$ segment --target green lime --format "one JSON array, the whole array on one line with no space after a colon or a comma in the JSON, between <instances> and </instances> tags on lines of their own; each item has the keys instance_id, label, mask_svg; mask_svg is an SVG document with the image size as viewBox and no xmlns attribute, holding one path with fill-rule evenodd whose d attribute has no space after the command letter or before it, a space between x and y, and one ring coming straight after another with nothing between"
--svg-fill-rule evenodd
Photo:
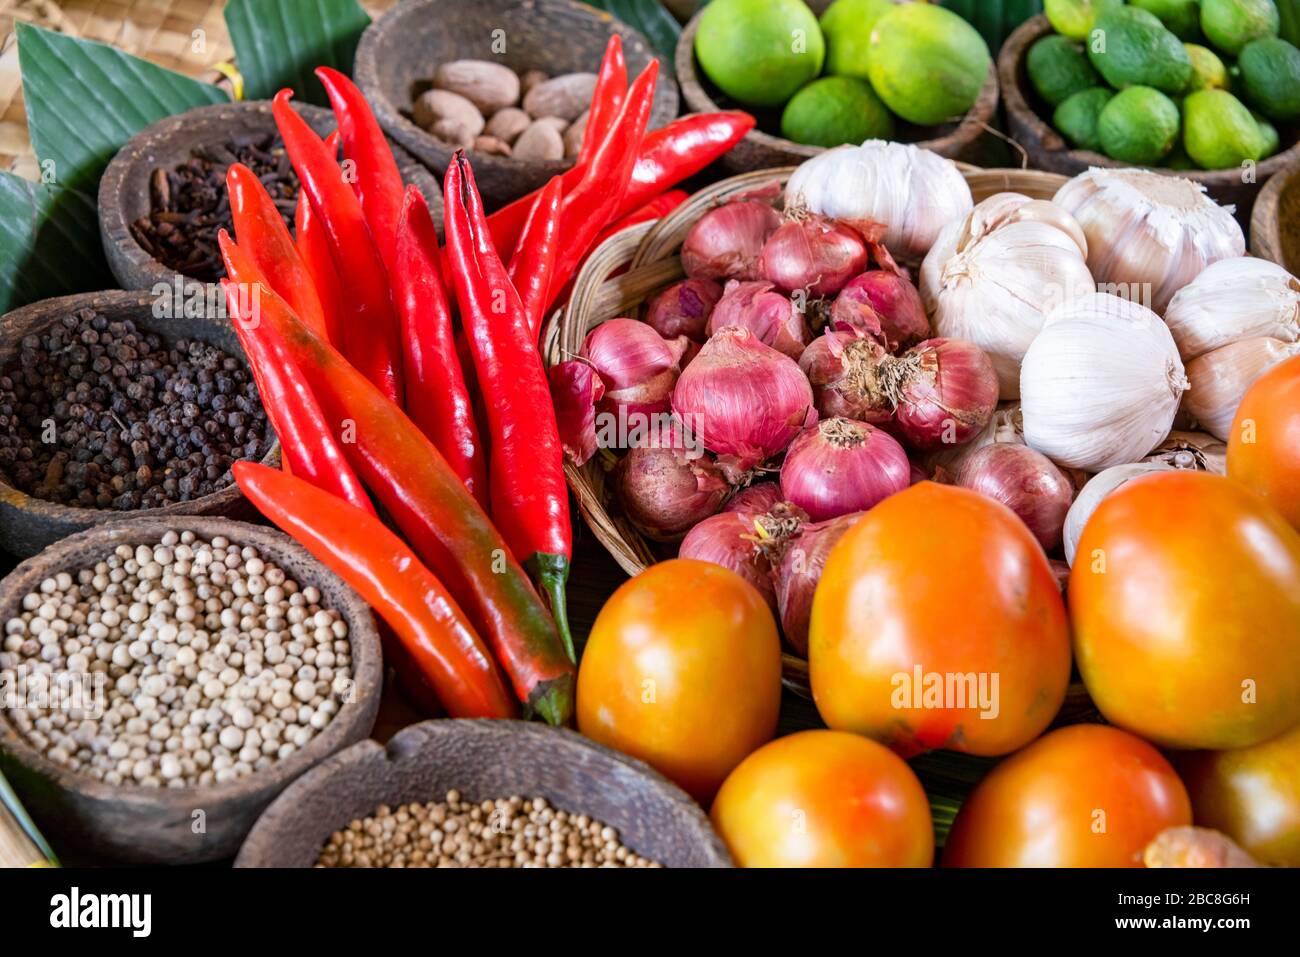
<instances>
[{"instance_id":1,"label":"green lime","mask_svg":"<svg viewBox=\"0 0 1300 957\"><path fill-rule=\"evenodd\" d=\"M1089 62L1081 46L1068 38L1058 35L1048 35L1035 42L1027 54L1026 67L1031 82L1038 93L1045 101L1054 106L1058 105L1074 93L1099 85L1102 81Z\"/></svg>"},{"instance_id":2,"label":"green lime","mask_svg":"<svg viewBox=\"0 0 1300 957\"><path fill-rule=\"evenodd\" d=\"M1219 56L1207 47L1191 43L1184 44L1192 64L1193 72L1187 91L1192 92L1201 89L1228 89L1229 79L1227 67Z\"/></svg>"},{"instance_id":3,"label":"green lime","mask_svg":"<svg viewBox=\"0 0 1300 957\"><path fill-rule=\"evenodd\" d=\"M1153 15L1137 8L1123 7L1105 14L1097 21L1096 34L1088 43L1088 53L1092 64L1113 88L1122 89L1132 86L1149 86L1169 94L1178 94L1184 91L1192 77L1193 68L1186 47Z\"/></svg>"},{"instance_id":4,"label":"green lime","mask_svg":"<svg viewBox=\"0 0 1300 957\"><path fill-rule=\"evenodd\" d=\"M825 73L868 79L867 62L871 31L877 20L895 6L892 0L835 0L818 19L827 48Z\"/></svg>"},{"instance_id":5,"label":"green lime","mask_svg":"<svg viewBox=\"0 0 1300 957\"><path fill-rule=\"evenodd\" d=\"M1264 147L1259 158L1264 159L1278 152L1281 146L1279 131L1266 117L1252 110L1252 115L1258 123L1261 135L1264 141Z\"/></svg>"},{"instance_id":6,"label":"green lime","mask_svg":"<svg viewBox=\"0 0 1300 957\"><path fill-rule=\"evenodd\" d=\"M1060 34L1075 40L1083 40L1088 37L1098 16L1107 11L1124 5L1124 0L1044 0L1044 10L1053 28Z\"/></svg>"},{"instance_id":7,"label":"green lime","mask_svg":"<svg viewBox=\"0 0 1300 957\"><path fill-rule=\"evenodd\" d=\"M894 118L867 82L853 77L830 76L816 80L801 89L788 103L782 115L781 130L785 138L807 145L833 147L847 143L858 144L870 139L891 139L894 134Z\"/></svg>"},{"instance_id":8,"label":"green lime","mask_svg":"<svg viewBox=\"0 0 1300 957\"><path fill-rule=\"evenodd\" d=\"M815 17L802 0L714 0L703 10L694 44L696 56L704 73L726 95L745 104L757 106L775 106L783 103L805 84L820 74L824 58L824 41Z\"/></svg>"},{"instance_id":9,"label":"green lime","mask_svg":"<svg viewBox=\"0 0 1300 957\"><path fill-rule=\"evenodd\" d=\"M1134 164L1151 165L1157 164L1171 151L1177 140L1179 129L1179 109L1170 98L1160 91L1147 86L1133 86L1116 94L1103 109L1098 120L1098 135L1104 152L1113 159Z\"/></svg>"},{"instance_id":10,"label":"green lime","mask_svg":"<svg viewBox=\"0 0 1300 957\"><path fill-rule=\"evenodd\" d=\"M1280 16L1273 0L1203 0L1201 10L1201 26L1205 35L1215 47L1231 55L1238 55L1244 46L1252 40L1278 35L1280 26Z\"/></svg>"},{"instance_id":11,"label":"green lime","mask_svg":"<svg viewBox=\"0 0 1300 957\"><path fill-rule=\"evenodd\" d=\"M1202 90L1191 94L1185 99L1184 130L1184 145L1190 157L1203 169L1223 169L1238 166L1247 161L1259 161L1266 145L1265 135L1248 109L1232 94L1223 90Z\"/></svg>"},{"instance_id":12,"label":"green lime","mask_svg":"<svg viewBox=\"0 0 1300 957\"><path fill-rule=\"evenodd\" d=\"M1238 60L1245 97L1259 110L1273 120L1287 123L1300 117L1300 50L1285 40L1275 37L1253 40L1242 49Z\"/></svg>"},{"instance_id":13,"label":"green lime","mask_svg":"<svg viewBox=\"0 0 1300 957\"><path fill-rule=\"evenodd\" d=\"M1200 0L1129 0L1130 6L1144 10L1158 17L1166 27L1183 41L1190 41L1199 38L1201 34L1200 19Z\"/></svg>"},{"instance_id":14,"label":"green lime","mask_svg":"<svg viewBox=\"0 0 1300 957\"><path fill-rule=\"evenodd\" d=\"M895 114L917 125L934 125L963 115L974 105L987 78L991 63L988 47L978 32L960 16L944 8L928 4L910 3L897 6L878 20L872 33L868 67L870 81L877 94Z\"/></svg>"},{"instance_id":15,"label":"green lime","mask_svg":"<svg viewBox=\"0 0 1300 957\"><path fill-rule=\"evenodd\" d=\"M1077 148L1099 151L1103 148L1098 131L1099 118L1105 107L1116 94L1108 88L1099 86L1075 93L1062 102L1057 108L1053 116L1053 125Z\"/></svg>"}]
</instances>

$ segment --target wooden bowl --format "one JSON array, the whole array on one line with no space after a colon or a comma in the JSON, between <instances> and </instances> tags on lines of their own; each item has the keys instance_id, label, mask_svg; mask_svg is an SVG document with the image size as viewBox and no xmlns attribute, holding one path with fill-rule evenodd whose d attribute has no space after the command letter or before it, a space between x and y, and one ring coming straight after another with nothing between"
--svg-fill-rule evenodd
<instances>
[{"instance_id":1,"label":"wooden bowl","mask_svg":"<svg viewBox=\"0 0 1300 957\"><path fill-rule=\"evenodd\" d=\"M731 859L700 807L682 791L642 762L600 745L572 731L529 722L476 719L429 720L405 728L385 745L365 740L321 763L285 789L256 823L236 858L235 867L312 867L327 837L353 820L372 815L379 806L443 800L447 790L458 789L466 799L477 802L510 796L543 797L558 809L587 814L617 829L622 842L640 855L672 867L730 867Z\"/></svg>"},{"instance_id":2,"label":"wooden bowl","mask_svg":"<svg viewBox=\"0 0 1300 957\"><path fill-rule=\"evenodd\" d=\"M1093 167L1124 168L1132 166L1093 151L1074 149L1036 110L1049 108L1040 102L1028 79L1025 63L1029 49L1035 41L1054 32L1046 16L1038 15L1025 22L1010 35L999 53L997 65L1010 136L1027 152L1031 166L1072 177ZM1209 195L1221 204L1236 204L1236 216L1244 224L1248 223L1252 207L1261 187L1277 172L1300 161L1300 145L1294 130L1280 129L1283 141L1289 147L1257 164L1253 181L1245 182L1240 168L1209 171L1199 170L1174 170L1152 166L1155 172L1187 179L1204 185Z\"/></svg>"},{"instance_id":3,"label":"wooden bowl","mask_svg":"<svg viewBox=\"0 0 1300 957\"><path fill-rule=\"evenodd\" d=\"M231 355L242 358L244 353L229 322L215 316L206 306L199 315L176 314L174 318L156 314L154 307L171 299L140 291L113 291L69 295L33 303L0 317L0 368L7 364L24 336L45 330L68 314L88 307L111 319L131 319L140 329L157 334L169 342L182 338L198 339L216 345ZM194 500L129 512L64 505L29 496L0 480L0 548L20 557L32 555L66 535L101 524L133 517L169 519L183 515L220 515L251 518L255 512L234 484ZM271 437L261 461L278 467L280 454L278 443Z\"/></svg>"},{"instance_id":4,"label":"wooden bowl","mask_svg":"<svg viewBox=\"0 0 1300 957\"><path fill-rule=\"evenodd\" d=\"M1275 175L1261 191L1255 204L1251 220L1250 234L1251 250L1255 255L1281 265L1293 275L1300 276L1300 160Z\"/></svg>"},{"instance_id":5,"label":"wooden bowl","mask_svg":"<svg viewBox=\"0 0 1300 957\"><path fill-rule=\"evenodd\" d=\"M100 182L98 208L101 236L107 260L116 279L124 289L189 289L202 280L183 276L159 262L136 241L128 225L150 212L150 178L156 168L172 169L191 157L194 147L222 143L235 135L276 133L271 101L248 101L199 107L155 122L132 138L111 160ZM418 185L429 204L440 232L442 221L440 182L404 151L392 144L405 183ZM308 104L294 103L295 108L319 135L325 136L337 127L331 111ZM225 316L225 301L218 295L221 314Z\"/></svg>"},{"instance_id":6,"label":"wooden bowl","mask_svg":"<svg viewBox=\"0 0 1300 957\"><path fill-rule=\"evenodd\" d=\"M355 56L354 76L387 133L441 178L456 149L421 129L410 118L413 103L441 63L462 59L480 59L499 62L515 70L539 69L551 75L597 71L610 35L622 35L629 77L637 75L656 55L643 35L606 13L572 0L478 0L468 5L439 0L409 0L390 9L364 31ZM571 167L573 161L533 162L474 152L470 153L477 184L489 210L505 204L544 185L553 176ZM657 57L662 61L649 126L660 127L678 115L678 93L666 58Z\"/></svg>"},{"instance_id":7,"label":"wooden bowl","mask_svg":"<svg viewBox=\"0 0 1300 957\"><path fill-rule=\"evenodd\" d=\"M908 142L950 158L975 162L980 156L980 139L995 120L999 95L996 71L990 64L988 77L973 107L959 122L932 127L918 127L896 118L898 126L897 140ZM738 173L798 164L825 151L824 147L804 145L755 128L718 161L726 170ZM677 78L688 106L693 112L709 112L737 107L754 113L751 108L725 102L725 97L708 80L698 66L693 46L702 13L697 13L686 26L678 42L675 57Z\"/></svg>"},{"instance_id":8,"label":"wooden bowl","mask_svg":"<svg viewBox=\"0 0 1300 957\"><path fill-rule=\"evenodd\" d=\"M621 316L635 316L641 303L661 288L684 277L678 253L687 232L705 212L734 197L773 183L785 184L795 167L754 171L727 179L699 191L665 218L621 231L594 250L578 275L567 308L553 316L544 333L543 350L549 366L578 354L588 331L605 320ZM672 547L649 542L618 509L600 454L579 468L566 460L566 477L584 521L622 569L633 576L673 553ZM1063 176L1034 170L984 169L958 164L977 203L999 192L1016 191L1037 199L1051 199L1066 180ZM807 662L799 657L784 655L785 686L801 694L808 694Z\"/></svg>"},{"instance_id":9,"label":"wooden bowl","mask_svg":"<svg viewBox=\"0 0 1300 957\"><path fill-rule=\"evenodd\" d=\"M377 715L382 679L379 637L369 607L340 579L290 539L274 529L217 518L139 518L97 527L65 539L21 564L0 583L0 618L7 620L19 613L21 599L49 575L93 564L120 544L156 544L167 531L191 530L201 537L225 536L234 542L255 546L301 584L314 584L322 593L324 602L341 614L349 626L355 692L325 728L293 756L237 781L210 786L179 788L117 787L50 761L25 741L0 710L0 766L46 835L87 859L178 864L196 863L231 857L260 813L286 785L322 759L368 735Z\"/></svg>"}]
</instances>

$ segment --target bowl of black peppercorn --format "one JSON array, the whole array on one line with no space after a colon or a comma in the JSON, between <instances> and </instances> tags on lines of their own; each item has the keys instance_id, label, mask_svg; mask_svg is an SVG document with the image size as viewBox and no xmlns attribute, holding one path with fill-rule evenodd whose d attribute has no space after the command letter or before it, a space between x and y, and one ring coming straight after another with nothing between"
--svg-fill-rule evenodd
<instances>
[{"instance_id":1,"label":"bowl of black peppercorn","mask_svg":"<svg viewBox=\"0 0 1300 957\"><path fill-rule=\"evenodd\" d=\"M100 182L98 208L101 236L108 264L123 289L176 290L186 295L195 283L214 283L225 274L216 239L221 227L233 233L225 176L229 166L238 161L248 165L266 186L292 233L299 185L275 125L269 101L248 101L199 107L155 122L128 141L110 162ZM441 192L437 179L401 148L391 143L404 182L421 188L440 230L442 219ZM335 117L329 110L297 102L293 106L322 137L336 129Z\"/></svg>"},{"instance_id":2,"label":"bowl of black peppercorn","mask_svg":"<svg viewBox=\"0 0 1300 957\"><path fill-rule=\"evenodd\" d=\"M257 513L235 487L229 468L239 458L278 464L280 452L234 330L209 301L188 301L186 309L176 311L172 297L143 292L107 291L47 299L0 316L0 548L23 558L74 532L117 519L136 516L209 515L252 517Z\"/></svg>"}]
</instances>

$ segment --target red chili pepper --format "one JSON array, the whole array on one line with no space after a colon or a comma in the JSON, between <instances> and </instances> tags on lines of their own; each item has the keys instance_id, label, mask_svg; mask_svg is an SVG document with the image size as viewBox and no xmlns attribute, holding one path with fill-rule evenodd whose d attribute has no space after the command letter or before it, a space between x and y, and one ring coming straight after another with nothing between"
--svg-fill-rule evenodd
<instances>
[{"instance_id":1,"label":"red chili pepper","mask_svg":"<svg viewBox=\"0 0 1300 957\"><path fill-rule=\"evenodd\" d=\"M256 174L243 164L235 163L227 171L226 181L235 235L254 260L271 288L281 295L300 318L314 329L324 332L326 327L320 299L280 212Z\"/></svg>"},{"instance_id":2,"label":"red chili pepper","mask_svg":"<svg viewBox=\"0 0 1300 957\"><path fill-rule=\"evenodd\" d=\"M393 629L410 659L435 690L437 697L452 717L512 718L518 710L490 653L452 596L406 545L376 518L300 480L254 462L240 461L233 466L234 477L241 491L265 516L353 587Z\"/></svg>"},{"instance_id":3,"label":"red chili pepper","mask_svg":"<svg viewBox=\"0 0 1300 957\"><path fill-rule=\"evenodd\" d=\"M315 70L328 95L337 120L345 157L355 163L357 176L355 186L373 240L391 276L395 269L397 225L402 209L405 189L395 158L383 131L361 91L348 77L330 67L320 67Z\"/></svg>"},{"instance_id":4,"label":"red chili pepper","mask_svg":"<svg viewBox=\"0 0 1300 957\"><path fill-rule=\"evenodd\" d=\"M557 255L549 291L544 303L548 306L569 280L589 251L596 236L615 217L623 195L627 189L639 146L644 136L652 105L658 70L658 60L652 60L631 86L616 122L594 155L581 182L570 192L565 193L559 229L565 240Z\"/></svg>"},{"instance_id":5,"label":"red chili pepper","mask_svg":"<svg viewBox=\"0 0 1300 957\"><path fill-rule=\"evenodd\" d=\"M489 235L481 200L463 151L457 151L444 180L445 231L448 257L462 320L473 353L478 382L485 396L490 446L490 493L492 513L515 555L531 567L549 596L560 634L571 659L576 659L567 619L565 588L572 549L567 490L563 470L563 454L546 378L532 328Z\"/></svg>"},{"instance_id":6,"label":"red chili pepper","mask_svg":"<svg viewBox=\"0 0 1300 957\"><path fill-rule=\"evenodd\" d=\"M438 243L435 226L422 193L413 185L407 191L397 230L393 296L402 326L403 362L408 415L431 441L478 501L487 507L487 471L472 404L457 354L452 316L440 271Z\"/></svg>"},{"instance_id":7,"label":"red chili pepper","mask_svg":"<svg viewBox=\"0 0 1300 957\"><path fill-rule=\"evenodd\" d=\"M726 152L754 127L755 119L751 115L736 111L686 115L661 128L649 131L640 145L630 183L615 215L626 215L662 192L700 171ZM512 250L539 192L535 191L493 213L489 221L497 250ZM586 167L574 166L561 176L566 196L583 177Z\"/></svg>"},{"instance_id":8,"label":"red chili pepper","mask_svg":"<svg viewBox=\"0 0 1300 957\"><path fill-rule=\"evenodd\" d=\"M597 77L582 143L575 164L584 167L594 154L596 149L606 136L618 116L627 91L628 80L621 35L614 33L609 39Z\"/></svg>"},{"instance_id":9,"label":"red chili pepper","mask_svg":"<svg viewBox=\"0 0 1300 957\"><path fill-rule=\"evenodd\" d=\"M552 178L539 196L525 225L510 261L509 276L523 303L535 341L542 324L553 272L558 252L559 228L562 194L560 176Z\"/></svg>"},{"instance_id":10,"label":"red chili pepper","mask_svg":"<svg viewBox=\"0 0 1300 957\"><path fill-rule=\"evenodd\" d=\"M340 279L348 316L343 338L344 353L387 397L400 404L402 396L397 320L390 302L387 272L371 238L359 201L339 172L339 167L323 142L290 105L291 90L284 89L273 98L274 118L303 190L325 226L335 267Z\"/></svg>"},{"instance_id":11,"label":"red chili pepper","mask_svg":"<svg viewBox=\"0 0 1300 957\"><path fill-rule=\"evenodd\" d=\"M341 346L345 322L342 312L342 292L330 251L329 242L318 217L313 213L305 191L300 191L295 212L295 235L298 251L317 294L323 310L326 338L333 344ZM326 145L331 145L327 138Z\"/></svg>"},{"instance_id":12,"label":"red chili pepper","mask_svg":"<svg viewBox=\"0 0 1300 957\"><path fill-rule=\"evenodd\" d=\"M301 370L276 336L261 321L263 303L273 296L288 308L271 287L245 247L237 246L222 229L217 238L230 278L221 280L232 324L253 373L263 406L280 442L282 455L292 474L362 510L375 513L371 501L334 440L333 433Z\"/></svg>"},{"instance_id":13,"label":"red chili pepper","mask_svg":"<svg viewBox=\"0 0 1300 957\"><path fill-rule=\"evenodd\" d=\"M576 670L559 639L556 626L532 584L481 507L418 427L338 352L294 316L274 294L262 296L260 319L280 337L293 360L303 372L350 464L404 534L416 552L454 596L505 671L519 699L552 724L566 724L572 715Z\"/></svg>"}]
</instances>

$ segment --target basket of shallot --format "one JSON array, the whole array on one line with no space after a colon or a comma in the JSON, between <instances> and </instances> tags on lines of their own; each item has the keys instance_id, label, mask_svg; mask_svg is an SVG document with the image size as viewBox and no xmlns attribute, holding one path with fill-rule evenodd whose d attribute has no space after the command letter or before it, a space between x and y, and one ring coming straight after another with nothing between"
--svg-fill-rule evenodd
<instances>
[{"instance_id":1,"label":"basket of shallot","mask_svg":"<svg viewBox=\"0 0 1300 957\"><path fill-rule=\"evenodd\" d=\"M745 173L702 190L663 219L618 233L593 253L577 280L568 306L547 329L545 345L570 484L586 522L630 575L673 555L724 564L755 585L777 614L787 645L786 684L806 687L805 657L811 600L827 554L850 524L883 499L923 479L958 484L999 500L1026 522L1064 582L1078 529L1101 496L1135 474L1168 467L1223 471L1223 428L1246 386L1207 375L1202 395L1192 395L1180 334L1161 319L1173 296L1215 262L1245 253L1235 220L1193 185L1178 195L1132 171L1096 170L1073 179L1034 170L976 170L909 145L873 141L830 151L798 167ZM1129 248L1109 246L1108 236L1122 217ZM1198 431L1188 406L1200 409L1216 434ZM1171 203L1189 225L1170 235ZM1244 321L1239 339L1268 335Z\"/></svg>"}]
</instances>

